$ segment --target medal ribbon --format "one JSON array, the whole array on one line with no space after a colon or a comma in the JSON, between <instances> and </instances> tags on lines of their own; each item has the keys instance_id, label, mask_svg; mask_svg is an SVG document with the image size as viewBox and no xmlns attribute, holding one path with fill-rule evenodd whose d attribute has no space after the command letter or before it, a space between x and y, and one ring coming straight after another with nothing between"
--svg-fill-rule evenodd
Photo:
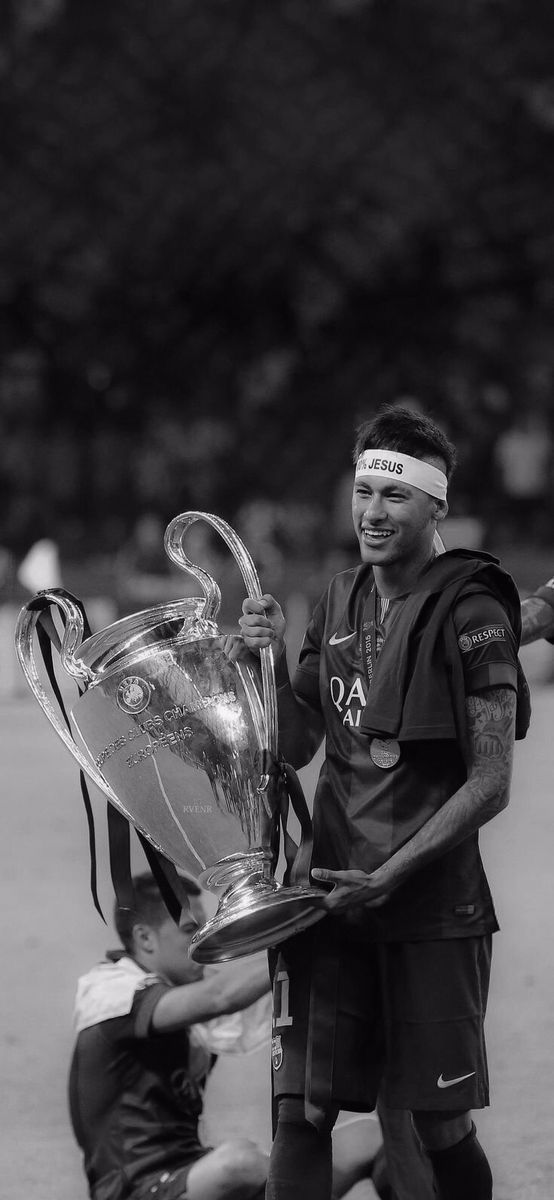
<instances>
[{"instance_id":1,"label":"medal ribbon","mask_svg":"<svg viewBox=\"0 0 554 1200\"><path fill-rule=\"evenodd\" d=\"M368 684L370 688L372 684L374 665L378 658L377 631L378 594L374 583L364 611L364 618L369 608L371 610L370 619L363 621L362 634L362 652L365 664Z\"/></svg>"},{"instance_id":2,"label":"medal ribbon","mask_svg":"<svg viewBox=\"0 0 554 1200\"><path fill-rule=\"evenodd\" d=\"M373 610L369 621L363 621L362 652L365 662L368 687L371 688L373 678L374 666L377 660L380 648L378 634L378 605L381 604L381 620L384 616L382 599L378 595L377 590L374 583L364 611L364 617L368 609ZM400 749L395 739L379 738L372 738L369 751L372 760L380 769L388 769L396 764L400 755Z\"/></svg>"}]
</instances>

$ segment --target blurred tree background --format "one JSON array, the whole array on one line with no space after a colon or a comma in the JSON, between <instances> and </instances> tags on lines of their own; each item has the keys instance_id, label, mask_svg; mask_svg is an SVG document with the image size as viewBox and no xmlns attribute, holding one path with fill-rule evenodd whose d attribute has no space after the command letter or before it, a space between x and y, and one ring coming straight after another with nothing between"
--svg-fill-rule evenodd
<instances>
[{"instance_id":1,"label":"blurred tree background","mask_svg":"<svg viewBox=\"0 0 554 1200\"><path fill-rule=\"evenodd\" d=\"M54 538L65 561L104 560L125 543L141 513L167 519L187 507L216 511L275 554L299 558L347 543L335 510L350 460L354 426L383 402L407 399L431 412L459 444L460 464L453 492L453 515L476 515L507 542L513 533L498 441L515 430L517 448L531 418L529 469L541 507L525 506L527 541L549 544L554 357L554 7L546 0L155 0L5 0L0 11L0 430L0 544L19 558L39 536Z\"/></svg>"}]
</instances>

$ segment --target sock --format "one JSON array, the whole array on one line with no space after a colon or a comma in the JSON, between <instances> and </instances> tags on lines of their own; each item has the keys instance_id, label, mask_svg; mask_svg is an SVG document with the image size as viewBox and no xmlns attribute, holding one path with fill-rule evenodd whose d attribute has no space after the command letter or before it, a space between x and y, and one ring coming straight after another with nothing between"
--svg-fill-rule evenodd
<instances>
[{"instance_id":1,"label":"sock","mask_svg":"<svg viewBox=\"0 0 554 1200\"><path fill-rule=\"evenodd\" d=\"M277 1127L271 1153L268 1179L266 1187L266 1200L331 1200L332 1188L332 1123L320 1130L305 1119L304 1098L299 1096L286 1096L279 1099Z\"/></svg>"},{"instance_id":2,"label":"sock","mask_svg":"<svg viewBox=\"0 0 554 1200\"><path fill-rule=\"evenodd\" d=\"M475 1125L472 1125L472 1129L461 1141L450 1147L443 1150L426 1150L434 1171L438 1200L492 1200L492 1175L488 1161L482 1148L477 1139Z\"/></svg>"}]
</instances>

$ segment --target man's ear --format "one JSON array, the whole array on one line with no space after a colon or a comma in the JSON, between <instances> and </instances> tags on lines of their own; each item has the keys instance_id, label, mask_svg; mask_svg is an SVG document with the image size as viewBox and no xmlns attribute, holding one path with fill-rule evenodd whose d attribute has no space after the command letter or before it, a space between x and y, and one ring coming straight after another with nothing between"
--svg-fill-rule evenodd
<instances>
[{"instance_id":1,"label":"man's ear","mask_svg":"<svg viewBox=\"0 0 554 1200\"><path fill-rule=\"evenodd\" d=\"M133 927L133 934L134 944L137 951L150 952L154 949L154 931L151 926L143 922L137 922Z\"/></svg>"},{"instance_id":2,"label":"man's ear","mask_svg":"<svg viewBox=\"0 0 554 1200\"><path fill-rule=\"evenodd\" d=\"M448 513L448 504L446 500L435 499L435 518L437 522L444 520Z\"/></svg>"}]
</instances>

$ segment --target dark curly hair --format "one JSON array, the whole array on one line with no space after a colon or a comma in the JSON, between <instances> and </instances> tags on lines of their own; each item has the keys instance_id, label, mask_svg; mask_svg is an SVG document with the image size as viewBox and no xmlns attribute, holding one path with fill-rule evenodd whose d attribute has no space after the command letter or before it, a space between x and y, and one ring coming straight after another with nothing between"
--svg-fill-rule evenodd
<instances>
[{"instance_id":1,"label":"dark curly hair","mask_svg":"<svg viewBox=\"0 0 554 1200\"><path fill-rule=\"evenodd\" d=\"M142 922L156 929L160 927L168 917L168 911L154 877L148 872L133 876L134 903L132 907L120 907L116 902L113 916L115 928L122 944L127 952L133 952L133 931L136 924Z\"/></svg>"},{"instance_id":2,"label":"dark curly hair","mask_svg":"<svg viewBox=\"0 0 554 1200\"><path fill-rule=\"evenodd\" d=\"M447 478L450 479L456 464L456 449L439 426L429 416L401 406L387 405L380 410L376 416L358 426L353 456L354 464L365 449L388 449L422 459L437 457L441 458L445 465Z\"/></svg>"}]
</instances>

